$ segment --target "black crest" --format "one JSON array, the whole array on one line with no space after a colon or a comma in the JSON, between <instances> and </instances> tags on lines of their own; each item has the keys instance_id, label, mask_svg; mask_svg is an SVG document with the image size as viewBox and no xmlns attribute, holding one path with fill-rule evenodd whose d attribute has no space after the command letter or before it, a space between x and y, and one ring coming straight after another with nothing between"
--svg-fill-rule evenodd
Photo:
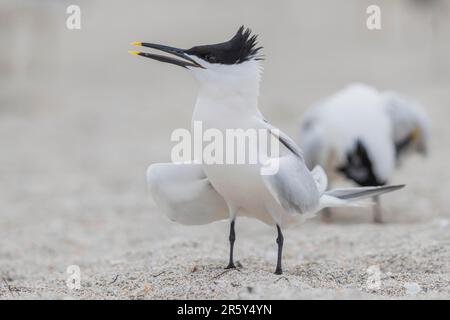
<instances>
[{"instance_id":1,"label":"black crest","mask_svg":"<svg viewBox=\"0 0 450 320\"><path fill-rule=\"evenodd\" d=\"M185 51L187 54L194 55L210 63L229 64L238 64L252 59L257 60L262 60L262 56L258 55L259 51L263 47L257 47L257 35L252 35L250 29L245 29L242 25L232 39L226 42L216 44L196 46Z\"/></svg>"}]
</instances>

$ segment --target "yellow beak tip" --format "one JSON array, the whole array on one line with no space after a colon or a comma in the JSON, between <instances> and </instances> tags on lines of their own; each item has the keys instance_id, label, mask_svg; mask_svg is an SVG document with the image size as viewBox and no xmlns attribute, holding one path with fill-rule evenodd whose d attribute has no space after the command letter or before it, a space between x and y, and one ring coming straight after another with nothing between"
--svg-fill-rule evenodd
<instances>
[{"instance_id":1,"label":"yellow beak tip","mask_svg":"<svg viewBox=\"0 0 450 320\"><path fill-rule=\"evenodd\" d=\"M135 55L139 55L140 52L138 51L128 51L129 54Z\"/></svg>"},{"instance_id":2,"label":"yellow beak tip","mask_svg":"<svg viewBox=\"0 0 450 320\"><path fill-rule=\"evenodd\" d=\"M140 46L143 44L140 42L132 42L131 45L136 46Z\"/></svg>"}]
</instances>

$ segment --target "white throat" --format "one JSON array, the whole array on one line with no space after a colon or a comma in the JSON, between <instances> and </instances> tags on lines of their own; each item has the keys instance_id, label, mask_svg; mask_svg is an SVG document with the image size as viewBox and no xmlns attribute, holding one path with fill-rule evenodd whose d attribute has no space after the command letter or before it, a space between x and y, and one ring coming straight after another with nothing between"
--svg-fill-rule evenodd
<instances>
[{"instance_id":1,"label":"white throat","mask_svg":"<svg viewBox=\"0 0 450 320\"><path fill-rule=\"evenodd\" d=\"M200 83L200 87L194 114L199 112L218 113L218 115L226 109L231 113L236 113L236 117L243 114L251 114L260 113L257 106L262 70L262 65L257 61L251 60L239 64L233 65L210 64L202 62L206 69L191 70Z\"/></svg>"}]
</instances>

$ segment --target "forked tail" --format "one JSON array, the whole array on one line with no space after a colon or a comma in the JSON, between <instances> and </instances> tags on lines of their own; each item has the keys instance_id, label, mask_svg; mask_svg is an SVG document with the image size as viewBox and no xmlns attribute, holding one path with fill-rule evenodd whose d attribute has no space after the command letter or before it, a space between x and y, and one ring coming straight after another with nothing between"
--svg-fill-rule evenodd
<instances>
[{"instance_id":1,"label":"forked tail","mask_svg":"<svg viewBox=\"0 0 450 320\"><path fill-rule=\"evenodd\" d=\"M333 207L342 207L365 206L372 204L371 201L367 201L368 198L376 196L403 188L406 185L390 185L386 186L365 187L353 188L342 188L325 191L321 196L319 204L320 208Z\"/></svg>"}]
</instances>

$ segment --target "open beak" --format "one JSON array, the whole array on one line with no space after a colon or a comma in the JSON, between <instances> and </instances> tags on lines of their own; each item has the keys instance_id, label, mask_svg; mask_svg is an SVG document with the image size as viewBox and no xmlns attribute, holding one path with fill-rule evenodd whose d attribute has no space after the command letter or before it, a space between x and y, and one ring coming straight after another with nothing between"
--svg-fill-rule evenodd
<instances>
[{"instance_id":1,"label":"open beak","mask_svg":"<svg viewBox=\"0 0 450 320\"><path fill-rule=\"evenodd\" d=\"M181 49L158 44L137 42L133 42L132 45L146 47L151 48L165 52L181 58L183 59L178 59L168 56L161 55L136 51L129 51L130 54L138 55L149 58L159 61L168 63L180 66L185 68L190 67L194 67L205 68L199 64L191 58L186 54L184 49Z\"/></svg>"}]
</instances>

